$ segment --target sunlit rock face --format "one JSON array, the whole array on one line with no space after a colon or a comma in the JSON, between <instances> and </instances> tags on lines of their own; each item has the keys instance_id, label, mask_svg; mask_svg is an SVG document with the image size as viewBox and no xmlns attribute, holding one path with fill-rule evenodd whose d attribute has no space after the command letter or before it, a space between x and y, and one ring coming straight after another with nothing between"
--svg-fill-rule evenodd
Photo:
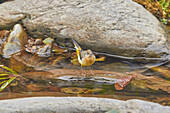
<instances>
[{"instance_id":1,"label":"sunlit rock face","mask_svg":"<svg viewBox=\"0 0 170 113\"><path fill-rule=\"evenodd\" d=\"M32 37L41 37L45 38L49 37L56 38L56 40L59 44L64 43L65 46L69 46L71 41L68 41L73 38L85 49L92 49L90 50L101 52L130 57L164 57L168 56L169 52L166 46L167 41L165 32L162 28L159 21L149 12L140 5L136 3L131 0L108 0L104 1L100 0L67 0L69 1L61 0L23 0L25 1L17 0L0 4L0 29L8 28L15 24L16 22L21 21L27 29L29 33Z\"/></svg>"},{"instance_id":2,"label":"sunlit rock face","mask_svg":"<svg viewBox=\"0 0 170 113\"><path fill-rule=\"evenodd\" d=\"M8 58L13 54L22 50L28 39L28 37L23 28L20 24L16 24L13 29L12 32L11 32L3 46L2 51L3 56L6 58Z\"/></svg>"}]
</instances>

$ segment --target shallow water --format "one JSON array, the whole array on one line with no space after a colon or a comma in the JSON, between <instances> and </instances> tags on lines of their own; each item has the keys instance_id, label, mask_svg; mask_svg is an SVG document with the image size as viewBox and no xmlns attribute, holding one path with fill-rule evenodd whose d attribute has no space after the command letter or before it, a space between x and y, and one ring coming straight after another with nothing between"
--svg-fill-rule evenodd
<instances>
[{"instance_id":1,"label":"shallow water","mask_svg":"<svg viewBox=\"0 0 170 113\"><path fill-rule=\"evenodd\" d=\"M7 88L0 93L0 99L18 98L23 97L46 96L54 96L59 97L63 96L94 97L110 98L123 100L132 99L139 99L146 100L159 103L163 105L167 105L170 106L170 98L169 94L167 90L157 89L157 90L150 88L142 88L142 85L138 86L134 86L134 84L129 84L122 90L116 90L114 86L115 80L117 78L110 78L110 76L114 76L113 74L109 74L104 72L100 72L99 70L103 70L111 72L126 74L127 73L135 72L147 77L152 76L156 76L169 81L170 77L152 69L148 69L147 67L153 67L163 65L161 68L164 68L169 71L169 62L165 61L159 61L155 62L151 61L146 63L147 62L141 62L132 60L128 60L119 58L107 57L104 62L97 62L93 65L91 67L94 72L94 75L89 71L90 75L86 76L85 77L81 75L81 70L80 65L75 65L70 62L70 58L64 58L60 60L54 64L52 62L59 57L54 55L50 58L40 58L38 57L32 58L32 55L28 54L28 55L25 54L24 56L9 58L11 59L5 59L1 57L1 63L9 67L18 72L21 76L23 75L26 79L21 83L18 81L17 83L13 82L12 86ZM46 72L50 71L55 69L63 69L63 74L57 76L59 77L47 77L51 75ZM64 69L74 69L78 76L74 76L73 72ZM90 70L89 67L84 67L83 73L87 74L86 70ZM28 64L25 64L23 57L25 58L25 55L27 56ZM41 78L41 75L46 77L46 78ZM39 71L43 74L38 75ZM100 75L97 74L98 71Z\"/></svg>"},{"instance_id":2,"label":"shallow water","mask_svg":"<svg viewBox=\"0 0 170 113\"><path fill-rule=\"evenodd\" d=\"M53 96L57 97L66 96L91 97L97 97L117 99L123 100L132 99L140 99L155 102L164 105L170 106L170 61L164 59L158 58L126 57L94 52L97 58L107 57L104 61L95 62L92 66L88 67L83 67L83 71L75 58L75 53L72 48L71 50L66 52L60 48L58 53L53 51L52 57L48 57L44 58L34 54L29 53L24 50L12 55L12 57L7 59L0 56L0 65L4 65L10 68L19 73L18 77L0 93L0 99L5 99L26 97L43 96ZM118 84L117 80L123 80L127 83L125 86ZM4 69L0 68L1 73L7 72ZM15 74L11 74L10 76L15 76ZM166 29L170 29L167 26ZM4 80L0 80L0 84L1 82ZM170 32L167 30L168 34ZM133 79L128 77L133 77ZM129 80L128 82L125 80ZM168 39L169 42L169 36Z\"/></svg>"}]
</instances>

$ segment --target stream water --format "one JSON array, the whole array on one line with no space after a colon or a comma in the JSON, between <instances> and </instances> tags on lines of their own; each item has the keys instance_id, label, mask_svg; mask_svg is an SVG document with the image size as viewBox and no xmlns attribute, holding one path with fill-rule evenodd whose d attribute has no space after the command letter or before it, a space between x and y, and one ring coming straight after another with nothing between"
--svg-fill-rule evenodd
<instances>
[{"instance_id":1,"label":"stream water","mask_svg":"<svg viewBox=\"0 0 170 113\"><path fill-rule=\"evenodd\" d=\"M96 58L106 57L105 61L95 62L91 67L91 71L89 67L83 67L83 71L81 71L81 68L79 64L71 62L73 59L71 58L74 53L73 51L60 53L53 53L52 57L44 58L35 55L21 50L21 54L15 54L10 58L3 58L3 56L0 56L0 63L16 71L21 76L25 78L20 79L16 78L11 84L0 93L0 99L6 99L26 97L45 96L53 96L57 97L66 96L90 97L109 98L124 100L131 99L140 99L155 102L164 105L170 106L170 62L166 60L156 59L145 59L138 58L134 59L118 57L106 54L98 54ZM118 90L114 87L116 79L124 76L134 75L134 74L138 77L133 79L127 86L125 86L122 90ZM4 69L0 68L0 72L3 73ZM88 76L82 76L83 73Z\"/></svg>"},{"instance_id":2,"label":"stream water","mask_svg":"<svg viewBox=\"0 0 170 113\"><path fill-rule=\"evenodd\" d=\"M0 94L0 99L19 98L23 97L46 96L54 96L58 97L63 96L71 96L94 97L111 98L124 100L131 99L140 99L159 103L163 105L170 105L170 96L167 90L163 90L155 88L145 88L147 87L142 88L142 84L140 84L140 87L134 86L134 84L129 84L122 90L116 90L114 86L114 79L108 77L111 75L107 74L100 74L100 77L96 77L99 75L95 73L95 75L86 76L86 77L80 75L75 78L71 71L70 72L66 69L73 69L78 70L78 75L81 70L80 65L73 65L69 59L65 58L57 63L57 65L53 67L49 66L50 62L47 58L41 58L38 62L43 62L42 65L35 66L34 64L28 66L16 60L12 59L5 59L1 57L1 63L13 69L18 71L21 75L25 75L24 73L29 73L29 77L25 76L26 80L21 83L18 81L13 82L11 86L3 90ZM164 65L159 67L169 71L169 62L162 61L146 63L142 62L137 62L133 60L129 60L107 57L104 62L97 62L91 66L92 71L97 70L102 70L125 74L126 73L136 72L141 74L146 77L151 76L156 76L159 78L164 79L168 82L170 80L169 76L166 76L159 72L152 69L147 68L147 66L155 66ZM40 72L46 76L52 76L48 75L47 71L57 69L62 69L63 73L67 73L59 77L50 78L42 79L38 73ZM86 69L89 70L89 67L84 67L84 73L86 73ZM106 77L101 79L101 76ZM31 72L35 72L32 75ZM53 59L52 57L48 59ZM145 81L147 80L142 80Z\"/></svg>"}]
</instances>

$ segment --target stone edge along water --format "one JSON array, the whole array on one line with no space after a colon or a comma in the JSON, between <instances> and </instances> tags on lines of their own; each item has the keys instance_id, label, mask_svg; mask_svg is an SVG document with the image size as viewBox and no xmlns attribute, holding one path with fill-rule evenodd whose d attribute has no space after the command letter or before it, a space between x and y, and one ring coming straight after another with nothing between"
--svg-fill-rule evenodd
<instances>
[{"instance_id":1,"label":"stone edge along water","mask_svg":"<svg viewBox=\"0 0 170 113\"><path fill-rule=\"evenodd\" d=\"M120 113L128 113L126 112L135 113L161 113L159 112L165 113L169 113L170 109L170 107L161 105L156 103L150 102L134 99L125 101L113 99L100 98L86 97L33 97L29 98L12 99L6 100L0 100L0 112L3 113L74 113L81 113L104 112L108 111L112 109L117 111Z\"/></svg>"}]
</instances>

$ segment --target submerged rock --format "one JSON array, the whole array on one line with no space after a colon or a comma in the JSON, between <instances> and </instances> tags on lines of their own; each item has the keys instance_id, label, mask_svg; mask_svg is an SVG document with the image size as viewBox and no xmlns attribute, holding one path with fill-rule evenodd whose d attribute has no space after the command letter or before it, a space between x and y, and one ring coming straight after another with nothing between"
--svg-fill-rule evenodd
<instances>
[{"instance_id":1,"label":"submerged rock","mask_svg":"<svg viewBox=\"0 0 170 113\"><path fill-rule=\"evenodd\" d=\"M9 35L10 33L10 31L6 30L2 30L4 31L0 31L0 54L1 52L1 48L3 44Z\"/></svg>"},{"instance_id":2,"label":"submerged rock","mask_svg":"<svg viewBox=\"0 0 170 113\"><path fill-rule=\"evenodd\" d=\"M50 38L45 38L47 39L43 40L43 44L44 43L46 44L40 48L37 52L36 54L38 54L38 56L43 57L50 57L52 55L52 51L53 43L54 39Z\"/></svg>"},{"instance_id":3,"label":"submerged rock","mask_svg":"<svg viewBox=\"0 0 170 113\"><path fill-rule=\"evenodd\" d=\"M13 29L12 32L11 32L3 46L2 51L2 53L5 58L9 58L12 54L16 53L22 50L25 44L27 43L28 37L23 28L20 24L16 24Z\"/></svg>"},{"instance_id":4,"label":"submerged rock","mask_svg":"<svg viewBox=\"0 0 170 113\"><path fill-rule=\"evenodd\" d=\"M43 46L39 49L38 50L36 54L38 54L38 56L43 57L50 57L52 53L52 45L47 44Z\"/></svg>"},{"instance_id":5,"label":"submerged rock","mask_svg":"<svg viewBox=\"0 0 170 113\"><path fill-rule=\"evenodd\" d=\"M54 39L50 38L47 38L43 40L40 38L35 39L35 41L32 37L31 40L30 38L25 46L25 50L30 53L36 54L40 57L50 57L52 55L52 51L53 43Z\"/></svg>"},{"instance_id":6,"label":"submerged rock","mask_svg":"<svg viewBox=\"0 0 170 113\"><path fill-rule=\"evenodd\" d=\"M167 40L165 36L165 32L160 25L159 21L149 12L140 5L136 3L131 0L108 0L104 2L100 0L96 1L72 0L67 1L61 0L53 0L49 1L43 0L23 0L25 1L17 0L12 1L4 3L0 5L0 26L4 27L8 27L18 21L22 21L23 25L27 28L28 32L34 37L51 37L56 38L59 44L63 43L69 46L71 42L70 39L73 38L77 40L84 49L88 48L94 51L102 52L125 56L140 57L161 57L163 58L169 56L169 51L165 45Z\"/></svg>"}]
</instances>

